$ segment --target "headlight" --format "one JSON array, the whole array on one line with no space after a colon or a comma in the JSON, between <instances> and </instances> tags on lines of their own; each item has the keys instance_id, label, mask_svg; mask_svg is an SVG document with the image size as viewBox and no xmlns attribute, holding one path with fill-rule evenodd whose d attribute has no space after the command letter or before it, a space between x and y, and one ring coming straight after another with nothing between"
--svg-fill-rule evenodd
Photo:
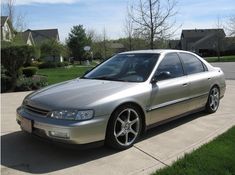
<instances>
[{"instance_id":1,"label":"headlight","mask_svg":"<svg viewBox=\"0 0 235 175\"><path fill-rule=\"evenodd\" d=\"M94 114L93 110L57 110L59 111L54 111L50 113L49 112L49 117L52 118L58 119L73 120L83 121L84 120L88 120L92 118L93 118L93 114Z\"/></svg>"}]
</instances>

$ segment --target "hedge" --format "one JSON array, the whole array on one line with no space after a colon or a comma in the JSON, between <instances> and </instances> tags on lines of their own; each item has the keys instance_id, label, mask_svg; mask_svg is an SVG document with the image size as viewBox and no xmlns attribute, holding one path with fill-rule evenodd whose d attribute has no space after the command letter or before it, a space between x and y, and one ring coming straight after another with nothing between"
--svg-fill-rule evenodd
<instances>
[{"instance_id":1,"label":"hedge","mask_svg":"<svg viewBox=\"0 0 235 175\"><path fill-rule=\"evenodd\" d=\"M54 68L67 66L70 64L67 62L53 62L49 61L51 62L44 62L38 65L39 70L40 69L49 68Z\"/></svg>"},{"instance_id":2,"label":"hedge","mask_svg":"<svg viewBox=\"0 0 235 175\"><path fill-rule=\"evenodd\" d=\"M34 49L32 46L24 45L11 45L9 46L8 46L1 48L1 63L7 71L8 72L12 82L11 84L11 88L9 89L13 90L15 88L17 77L18 79L18 74L19 70L24 64L27 60L31 59L34 53Z\"/></svg>"},{"instance_id":3,"label":"hedge","mask_svg":"<svg viewBox=\"0 0 235 175\"><path fill-rule=\"evenodd\" d=\"M31 77L36 74L36 73L38 70L38 68L36 67L27 67L25 68L24 69L23 67L22 72L25 76L26 77Z\"/></svg>"}]
</instances>

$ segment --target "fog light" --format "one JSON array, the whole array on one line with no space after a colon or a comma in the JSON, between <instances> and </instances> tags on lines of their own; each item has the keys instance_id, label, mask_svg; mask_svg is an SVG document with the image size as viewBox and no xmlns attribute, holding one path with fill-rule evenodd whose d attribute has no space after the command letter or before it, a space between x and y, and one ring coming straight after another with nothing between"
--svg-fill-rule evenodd
<instances>
[{"instance_id":1,"label":"fog light","mask_svg":"<svg viewBox=\"0 0 235 175\"><path fill-rule=\"evenodd\" d=\"M69 138L69 134L65 132L53 131L49 131L49 135L53 137L62 138L68 139Z\"/></svg>"}]
</instances>

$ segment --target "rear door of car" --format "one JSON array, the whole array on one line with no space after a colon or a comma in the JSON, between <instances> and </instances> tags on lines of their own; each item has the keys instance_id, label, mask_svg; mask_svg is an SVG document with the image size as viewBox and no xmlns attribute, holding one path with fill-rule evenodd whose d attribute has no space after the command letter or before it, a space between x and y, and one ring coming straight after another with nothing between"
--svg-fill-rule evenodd
<instances>
[{"instance_id":1,"label":"rear door of car","mask_svg":"<svg viewBox=\"0 0 235 175\"><path fill-rule=\"evenodd\" d=\"M182 61L185 72L187 75L188 79L189 91L190 91L188 103L189 110L192 110L204 107L207 101L210 85L211 78L206 66L204 64L201 60L194 55L189 53L179 52L181 53L178 53Z\"/></svg>"},{"instance_id":2,"label":"rear door of car","mask_svg":"<svg viewBox=\"0 0 235 175\"><path fill-rule=\"evenodd\" d=\"M177 53L167 53L160 63L155 73L155 77L164 72L169 72L171 76L166 78L158 79L156 83L152 83L152 89L150 103L150 107L149 112L151 124L162 121L186 112L188 111L188 106L186 100L189 94L188 81L187 77L184 72L181 61Z\"/></svg>"}]
</instances>

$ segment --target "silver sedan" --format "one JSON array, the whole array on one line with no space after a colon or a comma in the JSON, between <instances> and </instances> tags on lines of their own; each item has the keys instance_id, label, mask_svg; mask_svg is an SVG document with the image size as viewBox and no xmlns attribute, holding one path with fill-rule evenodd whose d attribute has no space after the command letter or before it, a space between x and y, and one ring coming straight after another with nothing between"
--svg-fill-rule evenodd
<instances>
[{"instance_id":1,"label":"silver sedan","mask_svg":"<svg viewBox=\"0 0 235 175\"><path fill-rule=\"evenodd\" d=\"M218 109L220 100L224 95L226 86L223 73L220 68L214 67L196 54L189 52L177 50L143 50L120 53L105 61L79 78L50 86L32 93L25 98L22 104L17 110L17 121L23 130L35 135L51 140L56 141L74 144L86 145L92 143L105 143L110 146L117 149L126 149L132 146L143 132L147 129L194 112L202 110L212 113Z\"/></svg>"}]
</instances>

